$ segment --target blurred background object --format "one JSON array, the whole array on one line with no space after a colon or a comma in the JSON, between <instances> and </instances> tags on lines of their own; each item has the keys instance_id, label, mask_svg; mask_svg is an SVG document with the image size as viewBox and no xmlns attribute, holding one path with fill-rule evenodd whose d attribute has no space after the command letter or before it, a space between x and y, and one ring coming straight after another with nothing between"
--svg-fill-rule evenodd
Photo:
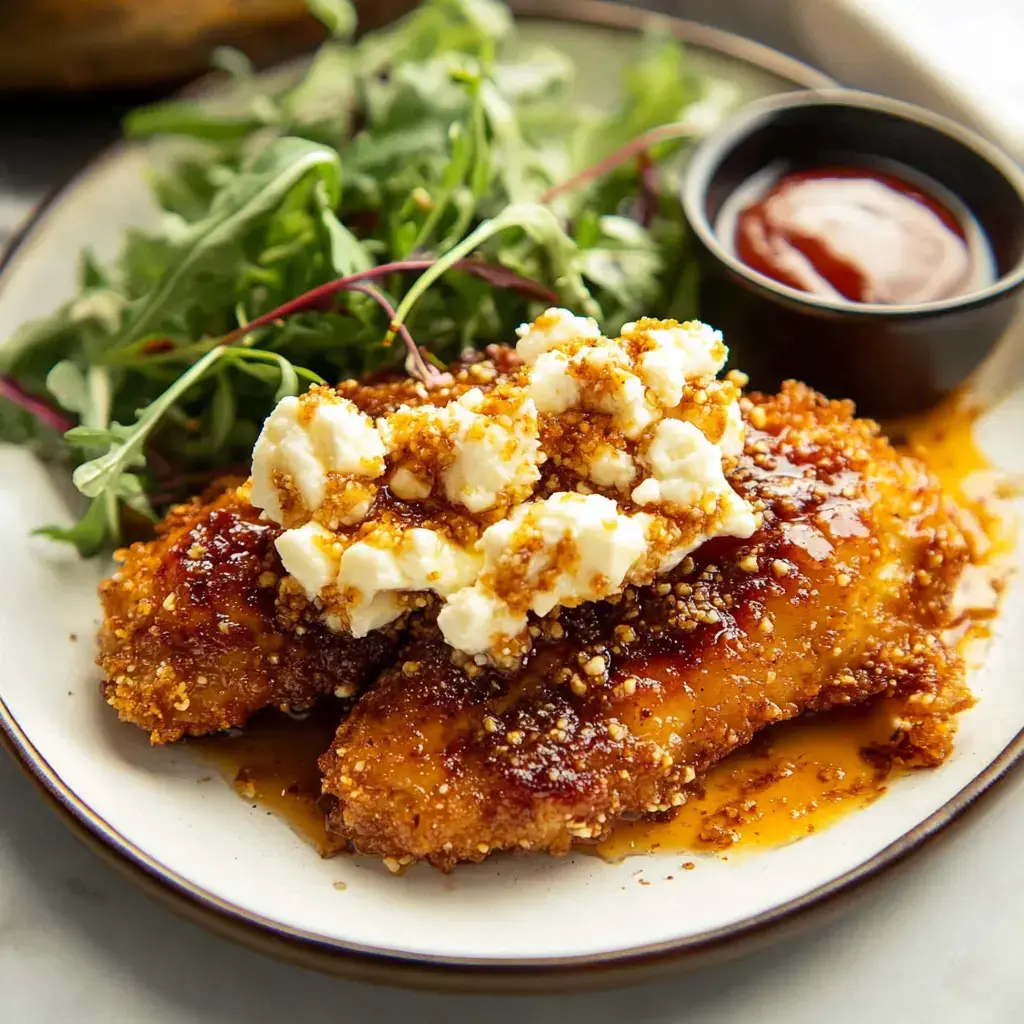
<instances>
[{"instance_id":1,"label":"blurred background object","mask_svg":"<svg viewBox=\"0 0 1024 1024\"><path fill-rule=\"evenodd\" d=\"M1024 61L1020 60L1024 42L1024 2L1020 0L856 0L789 0L790 18L811 58L849 85L870 89L937 109L980 130L1010 151L1019 160L1024 160Z\"/></svg>"},{"instance_id":2,"label":"blurred background object","mask_svg":"<svg viewBox=\"0 0 1024 1024\"><path fill-rule=\"evenodd\" d=\"M0 0L0 89L67 90L136 87L183 80L208 70L211 54L217 46L230 45L243 50L259 66L309 50L322 36L322 26L308 14L305 0ZM362 28L369 28L393 18L412 6L412 0L357 0Z\"/></svg>"},{"instance_id":3,"label":"blurred background object","mask_svg":"<svg viewBox=\"0 0 1024 1024\"><path fill-rule=\"evenodd\" d=\"M321 31L306 12L305 0L0 0L0 244L41 197L119 135L120 118L130 107L169 93L175 84L206 72L215 47L234 44L261 66L311 48ZM625 4L699 21L750 37L816 65L843 82L883 92L941 110L974 125L1024 159L1024 62L1015 57L1024 42L1023 0L763 0L617 0ZM413 5L416 0L356 0L362 25L385 23Z\"/></svg>"},{"instance_id":4,"label":"blurred background object","mask_svg":"<svg viewBox=\"0 0 1024 1024\"><path fill-rule=\"evenodd\" d=\"M1024 2L1020 0L842 0L651 0L637 5L712 24L768 44L820 68L847 85L881 93L929 107L971 125L1007 149L1017 160L1024 160L1024 62L1019 58L1024 44Z\"/></svg>"}]
</instances>

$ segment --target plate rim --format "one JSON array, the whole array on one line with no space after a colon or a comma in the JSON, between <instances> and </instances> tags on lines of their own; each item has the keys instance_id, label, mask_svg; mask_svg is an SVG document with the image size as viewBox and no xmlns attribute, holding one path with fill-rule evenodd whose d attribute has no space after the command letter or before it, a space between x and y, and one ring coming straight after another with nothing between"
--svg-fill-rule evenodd
<instances>
[{"instance_id":1,"label":"plate rim","mask_svg":"<svg viewBox=\"0 0 1024 1024\"><path fill-rule=\"evenodd\" d=\"M732 959L837 915L872 880L940 836L1024 757L1024 728L1019 731L1000 753L949 801L868 860L810 892L741 921L684 938L603 953L538 959L467 958L393 951L334 940L289 927L240 908L188 881L122 836L72 791L27 737L4 701L0 698L0 743L57 815L81 841L124 876L183 917L249 949L301 967L358 981L437 991L522 994L568 992L636 984L678 968L689 970Z\"/></svg>"},{"instance_id":2,"label":"plate rim","mask_svg":"<svg viewBox=\"0 0 1024 1024\"><path fill-rule=\"evenodd\" d=\"M83 842L142 889L185 918L250 949L299 966L360 981L446 991L499 992L548 992L591 989L636 983L675 968L693 969L742 954L779 937L783 929L795 932L840 911L863 884L944 831L1024 757L1023 728L990 763L945 804L865 862L808 893L736 923L692 936L603 953L532 959L472 958L406 953L325 938L248 912L188 881L125 838L75 794L39 752L0 697L0 743L45 798L46 802ZM825 73L757 42L703 24L596 0L511 0L515 15L536 20L552 20L636 32L650 25L663 26L685 42L729 56L805 88L816 89L835 84ZM80 170L46 196L0 251L0 277L27 251L39 222L56 208L82 172L114 154L122 143L95 154Z\"/></svg>"}]
</instances>

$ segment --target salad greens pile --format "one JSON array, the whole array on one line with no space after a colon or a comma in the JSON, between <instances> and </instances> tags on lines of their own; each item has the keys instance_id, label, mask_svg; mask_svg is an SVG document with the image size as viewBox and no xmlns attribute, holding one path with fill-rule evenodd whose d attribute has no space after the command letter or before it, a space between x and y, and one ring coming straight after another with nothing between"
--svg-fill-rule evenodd
<instances>
[{"instance_id":1,"label":"salad greens pile","mask_svg":"<svg viewBox=\"0 0 1024 1024\"><path fill-rule=\"evenodd\" d=\"M677 42L653 36L625 75L619 108L599 111L572 97L573 63L554 48L534 47L523 60L510 55L514 29L508 9L496 0L427 0L400 24L355 40L356 16L348 0L309 0L330 35L302 73L257 75L237 51L218 52L217 63L231 84L207 98L173 100L133 112L124 125L130 139L160 138L164 168L154 172L154 190L163 213L158 231L129 231L117 263L105 268L87 253L82 260L80 294L45 320L28 325L0 349L0 440L34 444L74 466L73 483L92 503L77 526L44 530L89 555L118 540L125 514L149 516L226 472L244 472L262 421L279 399L309 386L400 364L429 382L463 349L509 339L512 328L554 301L596 316L609 331L638 315L693 313L693 269L676 188L680 163L691 140L723 113L713 85L692 72Z\"/></svg>"}]
</instances>

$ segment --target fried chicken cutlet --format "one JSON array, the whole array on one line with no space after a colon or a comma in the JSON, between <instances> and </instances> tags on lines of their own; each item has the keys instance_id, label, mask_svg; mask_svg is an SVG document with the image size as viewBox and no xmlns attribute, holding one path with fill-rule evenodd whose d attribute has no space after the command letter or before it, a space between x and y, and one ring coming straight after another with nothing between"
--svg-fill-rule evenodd
<instances>
[{"instance_id":1,"label":"fried chicken cutlet","mask_svg":"<svg viewBox=\"0 0 1024 1024\"><path fill-rule=\"evenodd\" d=\"M156 540L136 543L118 555L123 564L100 588L105 617L100 634L100 663L104 671L103 695L123 719L148 731L156 744L240 726L258 710L271 705L304 708L326 693L349 698L378 671L396 646L395 632L380 631L360 639L331 632L311 614L289 622L276 608L278 587L283 571L273 543L280 532L275 524L264 522L236 486L211 502L197 500L175 509L161 525Z\"/></svg>"},{"instance_id":2,"label":"fried chicken cutlet","mask_svg":"<svg viewBox=\"0 0 1024 1024\"><path fill-rule=\"evenodd\" d=\"M173 509L157 529L157 537L116 553L123 566L99 587L104 616L99 637L104 696L123 720L149 731L153 743L167 743L243 725L254 713L267 706L308 707L324 694L351 697L394 655L403 624L358 639L329 630L304 600L278 592L284 572L275 544L282 530L250 504L244 489L232 487L209 502L199 499ZM405 377L372 383L344 382L337 389L370 415L379 415L403 405L417 405L433 399L418 382ZM475 356L452 367L456 394L475 384L479 361ZM506 370L512 352L501 348L487 364L488 373Z\"/></svg>"},{"instance_id":3,"label":"fried chicken cutlet","mask_svg":"<svg viewBox=\"0 0 1024 1024\"><path fill-rule=\"evenodd\" d=\"M971 704L959 658L940 639L954 587L969 552L952 507L921 463L896 452L872 422L855 419L851 403L827 401L802 385L789 383L780 395L745 399L746 448L729 481L763 515L763 523L750 539L720 538L707 543L657 583L532 622L533 653L521 671L509 674L457 655L426 622L342 723L331 750L321 758L325 792L337 799L329 827L360 851L384 855L392 868L422 858L444 870L506 848L565 853L574 842L601 839L622 816L665 814L683 802L697 775L771 723L884 695L896 696L906 711L895 723L891 751L910 764L934 764L947 756L955 729L953 715Z\"/></svg>"}]
</instances>

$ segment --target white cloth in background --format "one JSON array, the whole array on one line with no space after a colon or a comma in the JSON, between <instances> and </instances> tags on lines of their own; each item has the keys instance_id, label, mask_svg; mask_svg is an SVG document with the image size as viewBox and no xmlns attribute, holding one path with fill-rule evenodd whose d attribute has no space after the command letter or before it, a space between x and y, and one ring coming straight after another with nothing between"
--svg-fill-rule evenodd
<instances>
[{"instance_id":1,"label":"white cloth in background","mask_svg":"<svg viewBox=\"0 0 1024 1024\"><path fill-rule=\"evenodd\" d=\"M938 109L969 123L1004 146L1020 160L1024 154L1024 0L789 0L792 24L810 59L847 84L883 92Z\"/></svg>"}]
</instances>

